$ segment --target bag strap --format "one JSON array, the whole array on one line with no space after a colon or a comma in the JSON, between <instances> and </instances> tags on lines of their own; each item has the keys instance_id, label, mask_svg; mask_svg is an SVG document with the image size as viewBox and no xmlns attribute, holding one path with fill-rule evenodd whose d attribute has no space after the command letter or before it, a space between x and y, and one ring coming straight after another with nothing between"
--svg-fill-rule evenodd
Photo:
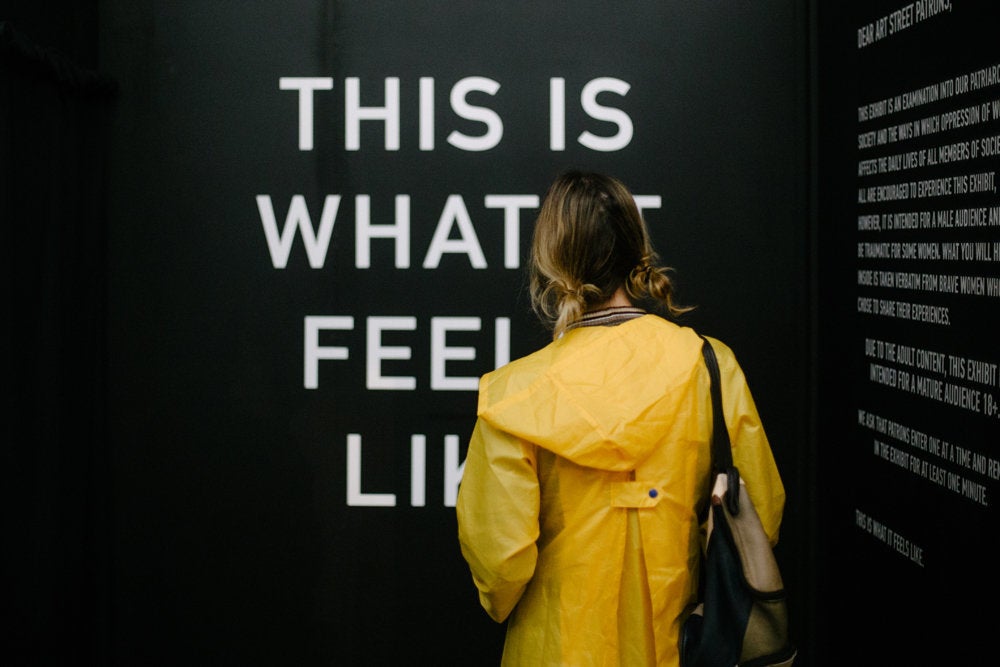
<instances>
[{"instance_id":1,"label":"bag strap","mask_svg":"<svg viewBox=\"0 0 1000 667\"><path fill-rule=\"evenodd\" d=\"M723 474L727 476L727 489L724 499L731 514L737 515L739 511L739 488L740 478L738 469L733 464L730 439L722 406L720 371L714 349L705 337L701 336L703 340L702 352L710 377L713 422L711 450L712 454L712 471L709 488L711 493L716 475Z\"/></svg>"}]
</instances>

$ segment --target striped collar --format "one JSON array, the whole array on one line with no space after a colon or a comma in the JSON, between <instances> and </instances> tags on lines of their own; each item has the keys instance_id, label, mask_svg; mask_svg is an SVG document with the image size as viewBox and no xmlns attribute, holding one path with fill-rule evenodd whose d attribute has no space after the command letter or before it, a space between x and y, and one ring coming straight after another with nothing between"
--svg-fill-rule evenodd
<instances>
[{"instance_id":1,"label":"striped collar","mask_svg":"<svg viewBox=\"0 0 1000 667\"><path fill-rule=\"evenodd\" d=\"M617 306L590 311L586 312L581 319L573 323L567 327L567 331L576 328L588 326L614 326L647 314L645 310L631 306Z\"/></svg>"}]
</instances>

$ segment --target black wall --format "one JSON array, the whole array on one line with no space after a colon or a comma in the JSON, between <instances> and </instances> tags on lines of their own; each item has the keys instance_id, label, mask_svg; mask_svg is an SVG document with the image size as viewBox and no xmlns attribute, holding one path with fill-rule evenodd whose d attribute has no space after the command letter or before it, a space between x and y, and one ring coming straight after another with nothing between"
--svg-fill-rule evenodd
<instances>
[{"instance_id":1,"label":"black wall","mask_svg":"<svg viewBox=\"0 0 1000 667\"><path fill-rule=\"evenodd\" d=\"M97 73L96 8L81 4L53 18L43 7L8 7L0 17L0 217L2 221L4 393L3 431L4 603L3 661L28 664L103 664L106 656L111 607L108 587L111 577L111 450L108 443L107 369L107 167L111 112L117 90L114 81Z\"/></svg>"},{"instance_id":2,"label":"black wall","mask_svg":"<svg viewBox=\"0 0 1000 667\"><path fill-rule=\"evenodd\" d=\"M505 249L512 230L488 195L541 196L554 174L571 165L608 171L660 203L645 209L662 257L676 270L682 300L698 305L687 323L732 345L747 373L787 485L789 501L779 550L804 665L867 660L914 662L953 644L960 627L941 607L976 602L970 583L987 571L986 556L969 556L996 518L987 508L871 454L876 434L857 419L861 409L986 454L995 422L869 381L866 338L990 362L995 307L991 298L927 297L921 301L950 308L951 326L859 315L858 296L920 301L911 293L858 286L857 244L882 238L858 231L858 195L859 179L858 106L997 61L980 11L966 3L859 50L856 30L896 6L821 7L775 3L576 3L92 3L63 14L33 9L8 21L50 64L41 70L5 50L4 229L11 309L7 360L17 398L11 414L11 502L18 619L15 633L31 664L496 664L504 631L483 614L458 549L450 497L474 418L475 391L436 387L435 372L468 380L493 367L509 320L509 358L547 342L528 309L522 268L534 209L520 211L516 267ZM341 197L327 247L311 261L298 231L282 264L257 197L269 196L279 233L292 200L301 196L316 231L328 196ZM347 80L359 81L362 106L382 106L386 78L399 78L399 148L386 149L382 122L362 121L358 151L345 145ZM409 195L409 266L398 267L392 240L373 239L367 268L356 256L358 195L369 196L372 225L392 225L398 195ZM333 86L314 93L313 148L300 148L298 93L279 87L283 77L319 77ZM317 386L306 387L306 332L316 317L331 317L316 343L348 358L319 360ZM924 549L923 567L858 522L859 511ZM565 81L565 149L550 145L550 82ZM503 122L503 135L489 150L465 150L447 142L452 130L474 139L488 133L484 119ZM581 132L620 138L626 116L633 132L611 151L594 150L576 141ZM987 230L900 236L928 242L993 240ZM589 114L579 98L586 84L602 77L629 88L601 92ZM372 389L378 345L382 377L412 379L413 389ZM479 116L451 103L452 86L478 76L466 99ZM434 79L434 114L420 111L420 80ZM434 147L420 147L421 123L433 123ZM65 64L75 65L77 89L62 83ZM917 262L871 268L924 271ZM360 443L360 469L352 470L352 443ZM449 250L425 268L429 248ZM434 233L449 224L451 245ZM985 262L964 273L990 274Z\"/></svg>"}]
</instances>

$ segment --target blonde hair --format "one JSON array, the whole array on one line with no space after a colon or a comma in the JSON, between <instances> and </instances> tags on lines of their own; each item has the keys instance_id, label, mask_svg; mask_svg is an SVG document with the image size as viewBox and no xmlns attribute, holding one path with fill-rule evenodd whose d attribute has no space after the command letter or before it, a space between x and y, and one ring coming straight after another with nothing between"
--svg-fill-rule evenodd
<instances>
[{"instance_id":1,"label":"blonde hair","mask_svg":"<svg viewBox=\"0 0 1000 667\"><path fill-rule=\"evenodd\" d=\"M672 269L658 265L658 257L652 246L648 230L631 193L624 184L612 177L592 172L570 171L559 176L549 187L536 220L530 254L529 288L533 310L553 331L553 339L557 338L589 309L607 301L622 286L633 305L644 300L651 301L674 318L693 308L675 304L673 284L668 275Z\"/></svg>"}]
</instances>

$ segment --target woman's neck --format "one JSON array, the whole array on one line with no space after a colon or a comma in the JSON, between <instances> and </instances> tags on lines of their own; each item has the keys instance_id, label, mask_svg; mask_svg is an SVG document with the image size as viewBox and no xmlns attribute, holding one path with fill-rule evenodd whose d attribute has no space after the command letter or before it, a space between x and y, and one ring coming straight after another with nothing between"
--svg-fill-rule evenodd
<instances>
[{"instance_id":1,"label":"woman's neck","mask_svg":"<svg viewBox=\"0 0 1000 667\"><path fill-rule=\"evenodd\" d=\"M595 306L592 310L597 310L614 307L629 307L633 306L626 293L624 287L619 287L608 301L602 303Z\"/></svg>"}]
</instances>

